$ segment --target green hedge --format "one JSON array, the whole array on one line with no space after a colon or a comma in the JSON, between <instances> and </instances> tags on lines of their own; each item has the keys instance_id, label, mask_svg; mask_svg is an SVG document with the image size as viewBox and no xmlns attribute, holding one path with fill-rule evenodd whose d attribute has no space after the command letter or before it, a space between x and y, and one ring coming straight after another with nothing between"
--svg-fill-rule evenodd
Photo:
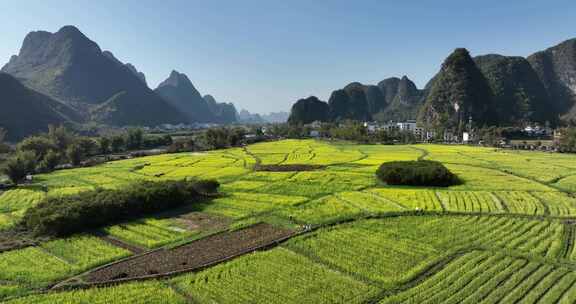
<instances>
[{"instance_id":1,"label":"green hedge","mask_svg":"<svg viewBox=\"0 0 576 304\"><path fill-rule=\"evenodd\" d=\"M170 209L188 203L196 203L206 199L208 195L216 193L219 185L217 181L171 181L155 182L143 181L131 184L122 189L116 190L98 190L83 192L76 195L57 197L48 197L34 207L28 209L22 220L22 224L29 230L38 235L45 235L64 236L89 229L101 227L121 221Z\"/></svg>"},{"instance_id":2,"label":"green hedge","mask_svg":"<svg viewBox=\"0 0 576 304\"><path fill-rule=\"evenodd\" d=\"M390 185L432 186L439 186L444 187L461 183L457 176L452 173L443 165L439 162L426 160L421 160L417 161L396 161L383 163L379 168L376 173L379 179Z\"/></svg>"}]
</instances>

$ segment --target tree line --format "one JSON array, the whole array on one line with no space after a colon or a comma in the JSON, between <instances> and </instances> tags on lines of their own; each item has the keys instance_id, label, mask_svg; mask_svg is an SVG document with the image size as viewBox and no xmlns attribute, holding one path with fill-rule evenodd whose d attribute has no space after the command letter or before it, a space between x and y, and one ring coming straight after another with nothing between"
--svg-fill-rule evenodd
<instances>
[{"instance_id":1,"label":"tree line","mask_svg":"<svg viewBox=\"0 0 576 304\"><path fill-rule=\"evenodd\" d=\"M142 129L134 128L114 135L94 137L81 136L63 126L56 126L50 125L47 132L27 137L17 144L14 150L3 164L1 170L15 184L23 181L29 174L50 172L62 165L79 166L86 162L93 156L163 146L172 144L171 136L145 135ZM9 152L11 147L2 142L7 132L0 130L0 149Z\"/></svg>"},{"instance_id":2,"label":"tree line","mask_svg":"<svg viewBox=\"0 0 576 304\"><path fill-rule=\"evenodd\" d=\"M401 143L408 144L417 142L417 136L410 131L396 130L386 130L382 129L371 132L360 122L352 120L348 120L343 122L337 123L326 122L322 123L316 128L309 125L297 124L281 124L270 126L267 130L267 135L279 138L291 138L298 139L311 137L314 130L318 133L313 136L315 137L355 141L361 143L374 144L378 143L383 144Z\"/></svg>"}]
</instances>

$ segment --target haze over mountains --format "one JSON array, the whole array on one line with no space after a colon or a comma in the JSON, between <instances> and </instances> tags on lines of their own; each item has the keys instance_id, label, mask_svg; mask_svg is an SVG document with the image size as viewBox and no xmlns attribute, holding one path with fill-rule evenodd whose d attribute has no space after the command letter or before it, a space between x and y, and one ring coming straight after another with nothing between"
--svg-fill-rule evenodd
<instances>
[{"instance_id":1,"label":"haze over mountains","mask_svg":"<svg viewBox=\"0 0 576 304\"><path fill-rule=\"evenodd\" d=\"M446 58L440 70L423 89L419 89L405 76L401 78L388 78L375 85L365 85L354 82L332 93L327 103L314 98L301 99L293 105L289 122L294 123L308 123L312 121L338 121L346 119L389 121L417 120L426 127L459 128L471 117L475 125L495 125L506 126L538 122L543 124L547 122L553 124L576 120L576 39L572 39L544 51L538 52L526 58L520 57L511 57L492 54L472 58L466 49L457 49Z\"/></svg>"},{"instance_id":2,"label":"haze over mountains","mask_svg":"<svg viewBox=\"0 0 576 304\"><path fill-rule=\"evenodd\" d=\"M75 123L94 122L107 125L120 126L156 126L162 124L218 123L223 124L239 122L239 116L234 105L230 103L220 103L210 95L202 96L185 74L174 71L154 91L148 87L145 75L132 64L120 62L110 51L103 51L98 44L87 37L74 26L65 26L55 33L40 31L31 32L25 38L18 55L14 55L2 69L1 84L4 89L0 93L0 106L3 110L0 126L8 129L10 139L16 139L28 134L46 129L48 123ZM4 118L9 112L11 117Z\"/></svg>"}]
</instances>

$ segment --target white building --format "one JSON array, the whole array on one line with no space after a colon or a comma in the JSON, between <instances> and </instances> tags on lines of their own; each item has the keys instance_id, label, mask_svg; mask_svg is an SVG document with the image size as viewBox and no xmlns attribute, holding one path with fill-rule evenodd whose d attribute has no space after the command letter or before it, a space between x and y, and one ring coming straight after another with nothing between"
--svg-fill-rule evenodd
<instances>
[{"instance_id":1,"label":"white building","mask_svg":"<svg viewBox=\"0 0 576 304\"><path fill-rule=\"evenodd\" d=\"M311 132L310 130L310 137L316 138L320 137L320 132L316 130L312 130Z\"/></svg>"}]
</instances>

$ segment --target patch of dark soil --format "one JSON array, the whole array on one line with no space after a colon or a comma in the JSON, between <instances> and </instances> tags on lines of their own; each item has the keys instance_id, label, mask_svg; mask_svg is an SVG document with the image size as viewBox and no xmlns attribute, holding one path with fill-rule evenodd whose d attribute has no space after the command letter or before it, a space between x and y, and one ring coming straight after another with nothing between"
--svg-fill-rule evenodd
<instances>
[{"instance_id":1,"label":"patch of dark soil","mask_svg":"<svg viewBox=\"0 0 576 304\"><path fill-rule=\"evenodd\" d=\"M37 245L40 242L49 240L49 238L41 238L33 236L31 233L25 230L13 229L0 231L0 253L7 251L9 251Z\"/></svg>"},{"instance_id":2,"label":"patch of dark soil","mask_svg":"<svg viewBox=\"0 0 576 304\"><path fill-rule=\"evenodd\" d=\"M194 270L212 265L240 255L272 245L293 235L294 231L275 227L269 224L261 223L247 228L231 232L222 233L210 236L176 248L158 250L97 269L85 276L85 281L91 283L102 283L116 281L122 281L169 275Z\"/></svg>"},{"instance_id":3,"label":"patch of dark soil","mask_svg":"<svg viewBox=\"0 0 576 304\"><path fill-rule=\"evenodd\" d=\"M216 231L225 229L232 223L231 219L225 217L199 212L191 212L186 214L181 215L176 218L175 217L175 221L184 228L188 230L213 231Z\"/></svg>"},{"instance_id":4,"label":"patch of dark soil","mask_svg":"<svg viewBox=\"0 0 576 304\"><path fill-rule=\"evenodd\" d=\"M256 171L277 172L310 171L314 171L323 169L327 166L319 165L297 164L289 164L287 165L260 165L255 168Z\"/></svg>"}]
</instances>

